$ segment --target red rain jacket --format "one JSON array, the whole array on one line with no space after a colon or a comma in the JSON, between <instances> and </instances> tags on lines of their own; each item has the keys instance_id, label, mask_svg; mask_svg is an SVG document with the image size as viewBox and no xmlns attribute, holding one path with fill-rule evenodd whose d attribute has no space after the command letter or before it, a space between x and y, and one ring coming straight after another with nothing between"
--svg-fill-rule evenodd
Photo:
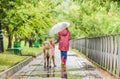
<instances>
[{"instance_id":1,"label":"red rain jacket","mask_svg":"<svg viewBox=\"0 0 120 79\"><path fill-rule=\"evenodd\" d=\"M68 29L65 29L63 30L58 33L59 39L59 50L64 51L68 51L69 49L69 41L71 38L70 31L69 33Z\"/></svg>"}]
</instances>

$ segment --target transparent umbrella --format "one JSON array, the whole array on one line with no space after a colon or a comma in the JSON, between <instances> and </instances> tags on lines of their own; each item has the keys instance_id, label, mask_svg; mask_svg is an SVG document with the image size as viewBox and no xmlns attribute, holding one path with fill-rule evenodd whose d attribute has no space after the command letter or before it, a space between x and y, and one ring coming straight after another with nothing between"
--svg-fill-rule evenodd
<instances>
[{"instance_id":1,"label":"transparent umbrella","mask_svg":"<svg viewBox=\"0 0 120 79\"><path fill-rule=\"evenodd\" d=\"M67 29L70 25L70 23L68 22L60 22L56 24L49 30L49 35L52 36L57 33L65 29L66 27Z\"/></svg>"}]
</instances>

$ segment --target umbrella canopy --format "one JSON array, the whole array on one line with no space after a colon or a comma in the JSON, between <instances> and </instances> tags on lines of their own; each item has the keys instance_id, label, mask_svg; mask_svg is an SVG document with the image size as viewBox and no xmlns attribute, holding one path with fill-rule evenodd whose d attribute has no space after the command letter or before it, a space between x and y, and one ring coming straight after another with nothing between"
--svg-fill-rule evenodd
<instances>
[{"instance_id":1,"label":"umbrella canopy","mask_svg":"<svg viewBox=\"0 0 120 79\"><path fill-rule=\"evenodd\" d=\"M66 27L67 29L70 25L70 23L68 22L60 22L56 24L49 30L49 35L51 36L65 29Z\"/></svg>"}]
</instances>

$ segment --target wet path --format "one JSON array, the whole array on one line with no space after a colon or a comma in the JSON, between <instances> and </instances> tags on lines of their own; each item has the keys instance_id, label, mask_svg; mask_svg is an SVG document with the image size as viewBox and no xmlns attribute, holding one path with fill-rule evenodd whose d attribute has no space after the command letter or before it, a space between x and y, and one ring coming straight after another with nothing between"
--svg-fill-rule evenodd
<instances>
[{"instance_id":1,"label":"wet path","mask_svg":"<svg viewBox=\"0 0 120 79\"><path fill-rule=\"evenodd\" d=\"M56 46L55 54L55 58L56 66L54 69L53 67L49 69L50 68L46 68L46 70L43 66L43 62L44 62L43 58L43 54L39 56L36 58L26 66L24 67L10 78L8 79L103 79L103 75L99 72L99 70L94 67L91 63L82 57L81 56L77 56L74 52L70 51L68 53L67 65L66 68L61 68L60 53L60 52L57 48Z\"/></svg>"}]
</instances>

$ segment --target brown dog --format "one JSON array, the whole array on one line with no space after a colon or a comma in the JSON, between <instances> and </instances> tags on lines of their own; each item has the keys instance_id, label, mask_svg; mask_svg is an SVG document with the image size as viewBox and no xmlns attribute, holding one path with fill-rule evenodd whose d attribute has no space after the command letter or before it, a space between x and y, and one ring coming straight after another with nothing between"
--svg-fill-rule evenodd
<instances>
[{"instance_id":1,"label":"brown dog","mask_svg":"<svg viewBox=\"0 0 120 79\"><path fill-rule=\"evenodd\" d=\"M54 56L55 44L55 40L54 39L50 39L50 40L45 41L43 45L44 45L43 51L44 53L44 67L47 67L45 66L50 67L51 67L52 61L55 68L55 61Z\"/></svg>"}]
</instances>

